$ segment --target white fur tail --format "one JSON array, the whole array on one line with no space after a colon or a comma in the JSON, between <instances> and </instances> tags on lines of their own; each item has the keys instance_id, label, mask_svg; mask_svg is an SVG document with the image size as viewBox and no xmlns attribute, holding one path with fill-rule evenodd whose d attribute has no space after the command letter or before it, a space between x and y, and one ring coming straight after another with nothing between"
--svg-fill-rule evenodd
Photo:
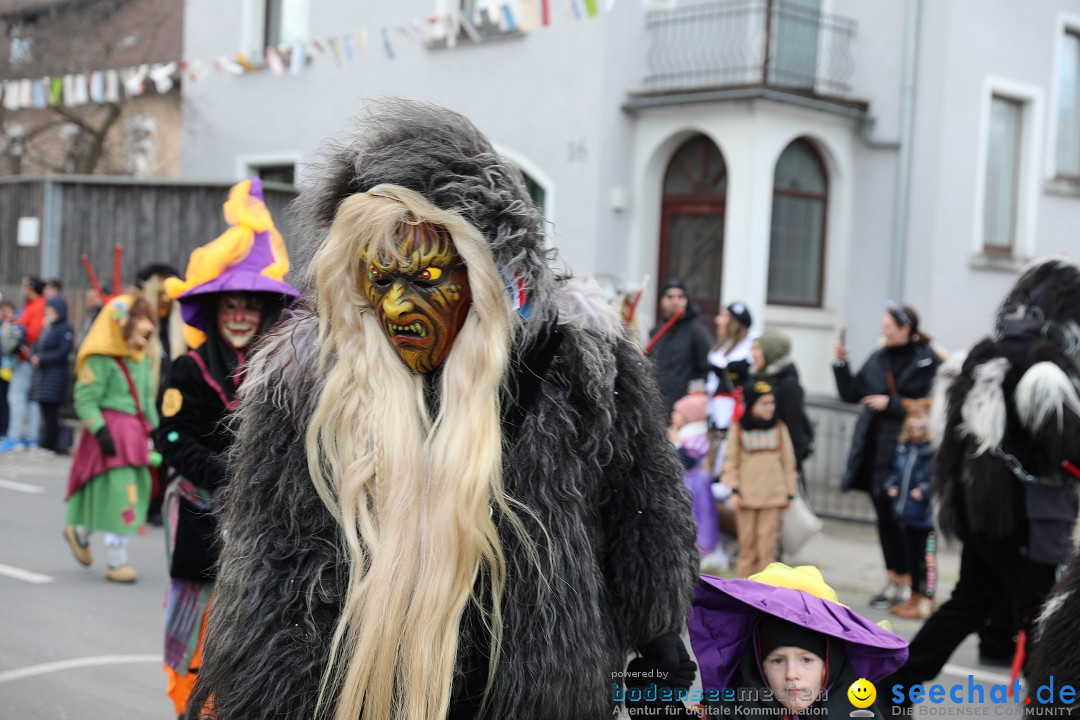
<instances>
[{"instance_id":1,"label":"white fur tail","mask_svg":"<svg viewBox=\"0 0 1080 720\"><path fill-rule=\"evenodd\" d=\"M560 324L573 324L584 329L608 335L613 335L623 332L621 320L609 303L599 285L592 279L583 280L571 277L556 293L556 303L558 308Z\"/></svg>"},{"instance_id":2,"label":"white fur tail","mask_svg":"<svg viewBox=\"0 0 1080 720\"><path fill-rule=\"evenodd\" d=\"M991 449L1000 445L1005 432L1007 412L1002 384L1004 378L1011 366L1006 358L995 358L974 368L974 385L968 394L961 409L963 421L962 431L980 443L974 455L980 455Z\"/></svg>"},{"instance_id":3,"label":"white fur tail","mask_svg":"<svg viewBox=\"0 0 1080 720\"><path fill-rule=\"evenodd\" d=\"M1056 418L1059 431L1062 427L1066 408L1080 417L1080 398L1075 387L1065 372L1057 364L1047 361L1043 361L1033 365L1021 378L1014 393L1017 409L1021 423L1030 432L1038 432L1052 418Z\"/></svg>"},{"instance_id":4,"label":"white fur tail","mask_svg":"<svg viewBox=\"0 0 1080 720\"><path fill-rule=\"evenodd\" d=\"M948 412L948 395L949 391L961 373L962 368L968 352L960 352L955 354L939 367L933 383L932 392L932 402L930 410L930 434L933 445L936 449L940 445L946 429Z\"/></svg>"}]
</instances>

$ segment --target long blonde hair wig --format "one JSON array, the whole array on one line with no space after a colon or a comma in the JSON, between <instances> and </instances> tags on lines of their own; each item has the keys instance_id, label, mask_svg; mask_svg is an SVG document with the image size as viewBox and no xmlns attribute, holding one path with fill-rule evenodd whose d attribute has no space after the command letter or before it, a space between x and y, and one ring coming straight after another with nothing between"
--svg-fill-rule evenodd
<instances>
[{"instance_id":1,"label":"long blonde hair wig","mask_svg":"<svg viewBox=\"0 0 1080 720\"><path fill-rule=\"evenodd\" d=\"M536 553L502 488L500 394L509 367L511 342L518 325L491 250L480 232L455 212L441 209L416 193L397 185L381 185L341 201L325 242L313 258L309 273L317 291L323 388L305 438L310 475L320 497L341 525L350 561L347 593L320 689L319 706L336 696L335 720L359 718L443 719L449 709L461 619L470 601L480 609L490 633L489 693L502 639L500 605L506 582L506 561L494 517L506 520L534 558ZM381 251L399 257L393 240L402 224L430 222L446 228L468 269L473 304L442 370L439 413L431 418L424 398L423 377L409 371L387 340L359 283L369 257Z\"/></svg>"}]
</instances>

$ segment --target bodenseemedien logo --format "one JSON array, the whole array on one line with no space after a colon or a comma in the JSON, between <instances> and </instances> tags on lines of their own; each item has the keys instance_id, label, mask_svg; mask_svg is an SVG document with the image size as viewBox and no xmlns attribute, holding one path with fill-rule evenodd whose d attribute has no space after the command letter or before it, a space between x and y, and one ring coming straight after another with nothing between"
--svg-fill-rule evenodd
<instances>
[{"instance_id":1,"label":"bodenseemedien logo","mask_svg":"<svg viewBox=\"0 0 1080 720\"><path fill-rule=\"evenodd\" d=\"M959 683L948 686L937 684L926 686L917 684L909 687L899 684L890 687L893 704L893 715L912 715L916 706L923 706L918 714L947 715L1014 715L1018 705L1026 705L1025 711L1030 715L1043 716L1071 716L1077 704L1077 691L1074 686L1062 683L1051 676L1048 683L1032 689L1028 695L1023 695L1020 680L1016 679L1010 684L997 684L986 687L975 683L974 675L968 675L967 684ZM936 708L948 700L955 705ZM899 707L901 703L910 703L911 707Z\"/></svg>"}]
</instances>

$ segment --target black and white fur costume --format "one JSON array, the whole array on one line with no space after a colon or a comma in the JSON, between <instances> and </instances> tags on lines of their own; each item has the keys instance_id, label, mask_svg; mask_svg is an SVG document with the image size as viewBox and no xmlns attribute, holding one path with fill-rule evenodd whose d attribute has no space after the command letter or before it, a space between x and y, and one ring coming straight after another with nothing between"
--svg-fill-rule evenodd
<instances>
[{"instance_id":1,"label":"black and white fur costume","mask_svg":"<svg viewBox=\"0 0 1080 720\"><path fill-rule=\"evenodd\" d=\"M1078 511L1077 478L1063 468L1062 461L1080 462L1080 266L1062 257L1035 261L1025 269L1000 307L993 334L942 367L935 384L932 430L939 443L934 476L939 526L946 536L958 536L966 543L960 579L953 597L986 579L964 577L968 549L975 548L985 571L997 572L998 589L983 587L993 599L1007 596L1013 599L1015 629L1027 632L1025 675L1036 685L1058 665L1072 679L1080 668L1075 649L1080 641L1080 596L1068 594L1068 585L1037 621L1038 607L1048 594L1056 572L1072 555L1072 534ZM920 638L925 632L931 644L951 627L934 627L934 616L912 643L910 664L920 656ZM914 675L910 681L931 679ZM1078 585L1074 568L1072 586Z\"/></svg>"},{"instance_id":2,"label":"black and white fur costume","mask_svg":"<svg viewBox=\"0 0 1080 720\"><path fill-rule=\"evenodd\" d=\"M458 211L484 235L505 277L523 278L531 310L516 336L503 405L503 481L506 492L531 510L544 525L550 544L537 532L542 571L523 555L512 531L498 523L508 562L502 652L484 717L547 720L611 717L612 673L623 669L628 650L685 624L697 567L694 526L678 462L666 439L657 387L649 368L600 295L554 277L543 243L542 219L527 193L519 170L495 154L488 142L463 116L430 106L397 101L378 104L361 119L359 133L331 149L296 204L312 252L320 243L341 199L385 182L408 187L441 207ZM347 563L340 529L312 487L302 438L320 393L317 307L286 322L270 336L249 364L237 413L237 437L223 523L225 529L218 585L211 611L201 673L191 706L198 708L210 696L217 719L311 718L343 596ZM486 642L473 611L462 618L451 717L473 717L476 707L470 697L486 676L475 662ZM323 704L320 718L330 714L333 702ZM528 516L521 517L529 531L536 529Z\"/></svg>"}]
</instances>

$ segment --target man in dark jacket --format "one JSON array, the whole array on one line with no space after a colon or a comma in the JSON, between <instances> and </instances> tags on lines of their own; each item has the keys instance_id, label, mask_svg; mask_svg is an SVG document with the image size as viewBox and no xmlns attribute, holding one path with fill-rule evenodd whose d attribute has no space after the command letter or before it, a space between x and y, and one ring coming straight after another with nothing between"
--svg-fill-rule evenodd
<instances>
[{"instance_id":1,"label":"man in dark jacket","mask_svg":"<svg viewBox=\"0 0 1080 720\"><path fill-rule=\"evenodd\" d=\"M650 332L650 340L646 354L652 359L666 409L669 414L675 402L687 394L690 381L704 378L710 369L707 358L711 342L707 332L698 321L700 311L697 306L689 303L688 291L684 283L677 279L670 279L661 287L660 308L663 322Z\"/></svg>"}]
</instances>

